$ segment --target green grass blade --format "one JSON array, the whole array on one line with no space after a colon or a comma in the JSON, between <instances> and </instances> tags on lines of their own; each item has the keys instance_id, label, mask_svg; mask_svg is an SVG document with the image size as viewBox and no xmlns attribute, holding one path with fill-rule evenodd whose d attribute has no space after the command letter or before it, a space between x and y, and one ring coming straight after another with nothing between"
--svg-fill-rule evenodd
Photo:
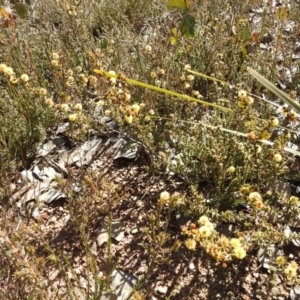
<instances>
[{"instance_id":1,"label":"green grass blade","mask_svg":"<svg viewBox=\"0 0 300 300\"><path fill-rule=\"evenodd\" d=\"M206 75L202 73L197 72L192 70L187 70L188 72L204 78L209 79L213 81L219 82L224 85L230 86L230 84L226 82L210 76Z\"/></svg>"},{"instance_id":2,"label":"green grass blade","mask_svg":"<svg viewBox=\"0 0 300 300\"><path fill-rule=\"evenodd\" d=\"M211 106L217 109L229 112L233 111L229 108L224 107L216 104L211 103L201 100L191 97L187 95L181 94L168 90L151 85L128 78L125 78L126 82L130 83L131 84L139 86L167 94L173 96L184 99L190 101L199 103L204 105ZM118 78L118 76L116 75L110 74L107 72L102 70L94 69L94 72L98 74L113 78Z\"/></svg>"},{"instance_id":3,"label":"green grass blade","mask_svg":"<svg viewBox=\"0 0 300 300\"><path fill-rule=\"evenodd\" d=\"M249 67L248 66L247 70L251 75L269 90L277 96L287 104L292 107L299 113L300 113L300 107L299 103L298 103L291 98L285 93L279 89L273 84L261 75L256 71Z\"/></svg>"}]
</instances>

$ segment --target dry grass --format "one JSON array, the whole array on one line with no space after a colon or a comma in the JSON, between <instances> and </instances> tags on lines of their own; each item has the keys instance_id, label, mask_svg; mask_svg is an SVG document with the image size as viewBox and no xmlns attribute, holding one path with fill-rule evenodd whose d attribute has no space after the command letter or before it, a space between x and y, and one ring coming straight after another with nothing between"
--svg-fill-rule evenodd
<instances>
[{"instance_id":1,"label":"dry grass","mask_svg":"<svg viewBox=\"0 0 300 300\"><path fill-rule=\"evenodd\" d=\"M100 116L110 117L118 124L118 134L128 136L140 146L137 161L143 156L144 170L167 181L169 174L177 174L186 184L185 192L164 191L158 186L152 198L147 221L142 229L141 246L147 253L147 270L141 275L139 288L144 296L136 295L136 299L150 299L154 292L143 283L151 281L159 268L169 262L168 252L174 255L180 251L202 249L186 255L209 259L211 265L206 268L238 266L259 248L267 249L272 243L285 248L299 235L284 235L286 224L296 229L299 212L299 200L296 193L278 187L285 182L296 186L299 179L297 170L298 158L285 151L284 147L298 147L298 115L254 80L247 72L247 66L254 68L298 101L299 77L298 37L299 33L299 11L295 2L277 7L263 1L232 3L228 1L193 1L189 10L196 21L194 38L174 34L174 28L178 28L185 12L175 9L169 12L164 1L121 0L117 1L41 1L24 5L29 14L23 19L12 8L13 16L6 5L1 6L0 54L0 195L2 199L0 223L0 291L3 299L98 299L110 289L110 276L113 270L120 267L118 257L113 251L111 226L107 245L99 250L95 245L97 229L105 220L111 225L122 213L122 205L128 205L127 183L116 184L90 166L86 168L69 167L63 176L55 179L66 200L58 205L44 206L42 216L34 222L31 217L33 207L27 205L24 214L10 199L21 183L20 172L32 168L36 164L48 164L36 157L38 144L53 136L61 124L69 122L69 129L59 137L67 138L73 148L88 140L108 134L109 129L99 120ZM271 273L281 275L284 283L295 285L300 281L297 272L298 256L290 262L286 253L272 258ZM128 83L129 78L190 97L191 101ZM225 237L215 226L229 223L234 224L236 231ZM172 228L175 214L182 214L188 221L182 227ZM190 69L218 79L226 84L189 73ZM53 243L58 232L68 241L63 245ZM168 292L167 299L177 299L174 285L172 291ZM96 74L95 69L109 72L112 77ZM261 143L262 139L271 140L273 145ZM84 271L79 271L84 256ZM271 293L272 286L262 287ZM177 43L171 45L171 36ZM246 138L235 133L244 133ZM75 193L74 185L79 188Z\"/></svg>"}]
</instances>

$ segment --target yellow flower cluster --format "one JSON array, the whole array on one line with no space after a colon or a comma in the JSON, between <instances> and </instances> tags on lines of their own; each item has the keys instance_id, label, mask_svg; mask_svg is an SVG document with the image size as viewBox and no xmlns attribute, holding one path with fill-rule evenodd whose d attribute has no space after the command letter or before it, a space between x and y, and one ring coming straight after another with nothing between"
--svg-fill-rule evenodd
<instances>
[{"instance_id":1,"label":"yellow flower cluster","mask_svg":"<svg viewBox=\"0 0 300 300\"><path fill-rule=\"evenodd\" d=\"M263 207L264 205L262 199L262 195L261 197L260 193L256 192L251 192L248 197L248 201L251 206L257 209L259 209Z\"/></svg>"},{"instance_id":2,"label":"yellow flower cluster","mask_svg":"<svg viewBox=\"0 0 300 300\"><path fill-rule=\"evenodd\" d=\"M152 51L152 47L149 45L148 44L145 48L146 52L151 53Z\"/></svg>"},{"instance_id":3,"label":"yellow flower cluster","mask_svg":"<svg viewBox=\"0 0 300 300\"><path fill-rule=\"evenodd\" d=\"M242 108L246 108L251 106L253 104L254 100L251 96L248 96L247 92L244 90L240 90L238 93L238 107Z\"/></svg>"},{"instance_id":4,"label":"yellow flower cluster","mask_svg":"<svg viewBox=\"0 0 300 300\"><path fill-rule=\"evenodd\" d=\"M15 74L12 68L5 65L6 64L1 63L0 66L0 72L3 73L8 76L14 76Z\"/></svg>"},{"instance_id":5,"label":"yellow flower cluster","mask_svg":"<svg viewBox=\"0 0 300 300\"><path fill-rule=\"evenodd\" d=\"M121 108L121 109L125 115L125 117L124 118L126 123L131 124L133 122L133 118L138 115L139 112L141 108L142 107L138 104L134 104L130 106L128 106L124 109Z\"/></svg>"},{"instance_id":6,"label":"yellow flower cluster","mask_svg":"<svg viewBox=\"0 0 300 300\"><path fill-rule=\"evenodd\" d=\"M159 205L161 206L170 205L174 207L182 205L185 203L185 198L180 195L180 193L176 192L174 194L170 195L170 193L166 191L162 191L164 192L161 192L160 197L158 201Z\"/></svg>"},{"instance_id":7,"label":"yellow flower cluster","mask_svg":"<svg viewBox=\"0 0 300 300\"><path fill-rule=\"evenodd\" d=\"M85 87L89 83L90 86L94 88L96 87L98 80L96 76L91 75L87 76L86 74L82 73L82 68L79 66L75 68L75 76L72 69L68 69L65 74L66 76L66 84L69 88L70 87L74 86L76 82L80 85ZM74 79L77 78L77 80Z\"/></svg>"},{"instance_id":8,"label":"yellow flower cluster","mask_svg":"<svg viewBox=\"0 0 300 300\"><path fill-rule=\"evenodd\" d=\"M298 268L298 264L295 261L291 261L285 269L284 272L289 280L294 279L296 277Z\"/></svg>"},{"instance_id":9,"label":"yellow flower cluster","mask_svg":"<svg viewBox=\"0 0 300 300\"><path fill-rule=\"evenodd\" d=\"M162 191L164 192L161 192L159 200L159 204L162 206L168 204L170 199L170 193L166 191Z\"/></svg>"},{"instance_id":10,"label":"yellow flower cluster","mask_svg":"<svg viewBox=\"0 0 300 300\"><path fill-rule=\"evenodd\" d=\"M229 239L221 234L221 236L215 231L213 223L211 223L208 217L204 215L200 217L197 223L200 227L198 229L196 224L192 223L190 224L189 228L184 227L182 228L183 234L190 236L184 243L188 250L195 250L197 242L202 247L215 259L219 262L227 262L232 260L233 258L242 259L246 256L246 251L243 245L241 240L236 238Z\"/></svg>"},{"instance_id":11,"label":"yellow flower cluster","mask_svg":"<svg viewBox=\"0 0 300 300\"><path fill-rule=\"evenodd\" d=\"M80 122L84 120L84 117L82 113L82 104L80 103L74 104L71 108L67 103L63 103L63 104L58 105L58 109L62 112L63 116L65 116L67 115L69 121L72 122L76 122L74 121Z\"/></svg>"},{"instance_id":12,"label":"yellow flower cluster","mask_svg":"<svg viewBox=\"0 0 300 300\"><path fill-rule=\"evenodd\" d=\"M181 75L180 79L183 83L184 87L185 90L189 90L191 89L191 85L195 78L192 74L188 73L188 72L191 68L191 66L190 65L186 65L184 68L185 73ZM192 93L194 92L196 91L192 91Z\"/></svg>"},{"instance_id":13,"label":"yellow flower cluster","mask_svg":"<svg viewBox=\"0 0 300 300\"><path fill-rule=\"evenodd\" d=\"M273 116L269 119L269 124L271 127L275 127L279 125L279 119Z\"/></svg>"},{"instance_id":14,"label":"yellow flower cluster","mask_svg":"<svg viewBox=\"0 0 300 300\"><path fill-rule=\"evenodd\" d=\"M111 85L115 85L117 81L117 78L113 77L110 77L109 82L110 80ZM109 71L108 73L111 75L116 76L116 72L114 71Z\"/></svg>"},{"instance_id":15,"label":"yellow flower cluster","mask_svg":"<svg viewBox=\"0 0 300 300\"><path fill-rule=\"evenodd\" d=\"M253 187L252 186L248 184L243 184L245 185L241 186L238 192L241 197L245 200L247 200L250 205L254 208L256 209L260 209L263 207L264 207L263 199L260 193L259 192L255 192Z\"/></svg>"},{"instance_id":16,"label":"yellow flower cluster","mask_svg":"<svg viewBox=\"0 0 300 300\"><path fill-rule=\"evenodd\" d=\"M240 240L236 238L229 239L225 236L221 236L215 243L208 244L205 248L207 252L211 255L218 261L231 261L233 258L242 259L246 256L246 251L244 247L242 245Z\"/></svg>"},{"instance_id":17,"label":"yellow flower cluster","mask_svg":"<svg viewBox=\"0 0 300 300\"><path fill-rule=\"evenodd\" d=\"M75 5L71 5L67 4L66 3L65 8L69 16L73 16L76 17L77 15L77 9Z\"/></svg>"},{"instance_id":18,"label":"yellow flower cluster","mask_svg":"<svg viewBox=\"0 0 300 300\"><path fill-rule=\"evenodd\" d=\"M145 106L146 105L143 103L138 104L136 103L132 105L129 105L125 107L120 106L120 111L125 115L124 119L126 123L131 124L133 121L135 116L136 117L137 117L141 109L143 109ZM127 97L131 97L129 93L128 92ZM126 92L125 95L125 101L127 101L126 98Z\"/></svg>"},{"instance_id":19,"label":"yellow flower cluster","mask_svg":"<svg viewBox=\"0 0 300 300\"><path fill-rule=\"evenodd\" d=\"M236 170L234 166L230 166L227 170L227 173L231 174L235 173L235 169Z\"/></svg>"},{"instance_id":20,"label":"yellow flower cluster","mask_svg":"<svg viewBox=\"0 0 300 300\"><path fill-rule=\"evenodd\" d=\"M252 190L252 189L251 185L247 184L244 184L239 190L239 192L243 195L249 194Z\"/></svg>"},{"instance_id":21,"label":"yellow flower cluster","mask_svg":"<svg viewBox=\"0 0 300 300\"><path fill-rule=\"evenodd\" d=\"M271 136L271 133L269 131L265 130L260 134L259 139L260 140L269 140Z\"/></svg>"},{"instance_id":22,"label":"yellow flower cluster","mask_svg":"<svg viewBox=\"0 0 300 300\"><path fill-rule=\"evenodd\" d=\"M280 163L282 160L282 156L279 154L275 154L273 157L273 161L276 163Z\"/></svg>"},{"instance_id":23,"label":"yellow flower cluster","mask_svg":"<svg viewBox=\"0 0 300 300\"><path fill-rule=\"evenodd\" d=\"M194 239L190 238L188 238L184 243L187 249L192 251L195 250L196 246L196 241Z\"/></svg>"},{"instance_id":24,"label":"yellow flower cluster","mask_svg":"<svg viewBox=\"0 0 300 300\"><path fill-rule=\"evenodd\" d=\"M29 76L26 74L22 74L20 78L21 78L22 81L26 83L27 82L29 81Z\"/></svg>"},{"instance_id":25,"label":"yellow flower cluster","mask_svg":"<svg viewBox=\"0 0 300 300\"><path fill-rule=\"evenodd\" d=\"M230 244L232 247L232 256L233 256L238 259L243 259L246 255L246 250L242 247L241 242L239 239L233 238L230 240Z\"/></svg>"},{"instance_id":26,"label":"yellow flower cluster","mask_svg":"<svg viewBox=\"0 0 300 300\"><path fill-rule=\"evenodd\" d=\"M55 52L53 54L52 52L52 57L51 64L53 67L57 67L59 64L59 54Z\"/></svg>"},{"instance_id":27,"label":"yellow flower cluster","mask_svg":"<svg viewBox=\"0 0 300 300\"><path fill-rule=\"evenodd\" d=\"M17 78L13 69L13 68L7 66L6 64L2 63L0 65L0 73L2 73L6 75L9 79L10 83L15 84L21 79L22 82L27 83L29 80L29 76L26 74L22 74L20 78Z\"/></svg>"},{"instance_id":28,"label":"yellow flower cluster","mask_svg":"<svg viewBox=\"0 0 300 300\"><path fill-rule=\"evenodd\" d=\"M80 73L79 75L78 73L79 83L84 86L89 82L87 81L89 80L84 73Z\"/></svg>"},{"instance_id":29,"label":"yellow flower cluster","mask_svg":"<svg viewBox=\"0 0 300 300\"><path fill-rule=\"evenodd\" d=\"M295 196L291 196L289 200L290 204L293 206L297 206L299 203L299 198Z\"/></svg>"}]
</instances>

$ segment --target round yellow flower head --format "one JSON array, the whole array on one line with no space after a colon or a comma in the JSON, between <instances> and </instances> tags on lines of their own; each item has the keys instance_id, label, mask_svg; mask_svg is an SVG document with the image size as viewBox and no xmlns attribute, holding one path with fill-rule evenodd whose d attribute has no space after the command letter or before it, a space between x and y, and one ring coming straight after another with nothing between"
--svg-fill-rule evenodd
<instances>
[{"instance_id":1,"label":"round yellow flower head","mask_svg":"<svg viewBox=\"0 0 300 300\"><path fill-rule=\"evenodd\" d=\"M271 136L271 133L267 131L263 131L260 137L260 139L265 140L269 140Z\"/></svg>"},{"instance_id":2,"label":"round yellow flower head","mask_svg":"<svg viewBox=\"0 0 300 300\"><path fill-rule=\"evenodd\" d=\"M146 51L150 53L152 51L152 47L149 45L148 44L145 48Z\"/></svg>"},{"instance_id":3,"label":"round yellow flower head","mask_svg":"<svg viewBox=\"0 0 300 300\"><path fill-rule=\"evenodd\" d=\"M202 226L209 222L209 218L208 217L204 215L205 216L201 216L198 221L198 224Z\"/></svg>"},{"instance_id":4,"label":"round yellow flower head","mask_svg":"<svg viewBox=\"0 0 300 300\"><path fill-rule=\"evenodd\" d=\"M198 97L200 95L199 91L193 90L192 93L194 97Z\"/></svg>"},{"instance_id":5,"label":"round yellow flower head","mask_svg":"<svg viewBox=\"0 0 300 300\"><path fill-rule=\"evenodd\" d=\"M139 110L140 110L140 106L137 104L133 104L131 107L132 111L136 114L138 114Z\"/></svg>"},{"instance_id":6,"label":"round yellow flower head","mask_svg":"<svg viewBox=\"0 0 300 300\"><path fill-rule=\"evenodd\" d=\"M51 64L53 67L57 67L59 65L59 61L57 60L51 60Z\"/></svg>"},{"instance_id":7,"label":"round yellow flower head","mask_svg":"<svg viewBox=\"0 0 300 300\"><path fill-rule=\"evenodd\" d=\"M29 76L26 74L22 74L21 77L20 77L23 82L28 82L29 80Z\"/></svg>"},{"instance_id":8,"label":"round yellow flower head","mask_svg":"<svg viewBox=\"0 0 300 300\"><path fill-rule=\"evenodd\" d=\"M131 124L133 121L133 116L131 115L126 115L125 118L124 117L126 123Z\"/></svg>"},{"instance_id":9,"label":"round yellow flower head","mask_svg":"<svg viewBox=\"0 0 300 300\"><path fill-rule=\"evenodd\" d=\"M81 66L77 66L75 69L76 72L79 73L82 71L82 67Z\"/></svg>"},{"instance_id":10,"label":"round yellow flower head","mask_svg":"<svg viewBox=\"0 0 300 300\"><path fill-rule=\"evenodd\" d=\"M77 116L77 114L70 114L69 117L68 116L70 122L74 122L76 120Z\"/></svg>"},{"instance_id":11,"label":"round yellow flower head","mask_svg":"<svg viewBox=\"0 0 300 300\"><path fill-rule=\"evenodd\" d=\"M297 117L297 115L295 111L291 111L288 113L288 117L289 121L294 122L296 121Z\"/></svg>"},{"instance_id":12,"label":"round yellow flower head","mask_svg":"<svg viewBox=\"0 0 300 300\"><path fill-rule=\"evenodd\" d=\"M277 163L281 162L282 160L282 156L279 154L275 154L273 158L273 161Z\"/></svg>"},{"instance_id":13,"label":"round yellow flower head","mask_svg":"<svg viewBox=\"0 0 300 300\"><path fill-rule=\"evenodd\" d=\"M115 85L117 81L117 79L112 77L111 76L109 80L112 85ZM109 74L114 75L116 75L116 72L111 70L107 73Z\"/></svg>"},{"instance_id":14,"label":"round yellow flower head","mask_svg":"<svg viewBox=\"0 0 300 300\"><path fill-rule=\"evenodd\" d=\"M87 82L89 80L85 77L87 76L83 73L79 73L81 74L78 74L78 78L83 82Z\"/></svg>"},{"instance_id":15,"label":"round yellow flower head","mask_svg":"<svg viewBox=\"0 0 300 300\"><path fill-rule=\"evenodd\" d=\"M243 100L246 96L247 98L247 92L244 90L240 90L238 93L238 95L239 99Z\"/></svg>"},{"instance_id":16,"label":"round yellow flower head","mask_svg":"<svg viewBox=\"0 0 300 300\"><path fill-rule=\"evenodd\" d=\"M105 116L110 116L112 112L110 111L112 110L105 110L105 113L104 111Z\"/></svg>"},{"instance_id":17,"label":"round yellow flower head","mask_svg":"<svg viewBox=\"0 0 300 300\"><path fill-rule=\"evenodd\" d=\"M159 80L155 80L155 85L159 87L161 86L161 81Z\"/></svg>"},{"instance_id":18,"label":"round yellow flower head","mask_svg":"<svg viewBox=\"0 0 300 300\"><path fill-rule=\"evenodd\" d=\"M284 272L288 278L295 278L297 275L298 265L295 261L291 261L284 271Z\"/></svg>"},{"instance_id":19,"label":"round yellow flower head","mask_svg":"<svg viewBox=\"0 0 300 300\"><path fill-rule=\"evenodd\" d=\"M251 186L248 184L243 185L240 189L240 191L242 194L246 194L250 193L251 189Z\"/></svg>"},{"instance_id":20,"label":"round yellow flower head","mask_svg":"<svg viewBox=\"0 0 300 300\"><path fill-rule=\"evenodd\" d=\"M273 116L269 119L269 122L270 126L274 127L278 126L279 122L279 119Z\"/></svg>"},{"instance_id":21,"label":"round yellow flower head","mask_svg":"<svg viewBox=\"0 0 300 300\"><path fill-rule=\"evenodd\" d=\"M191 87L189 83L185 83L184 88L187 90L191 88L189 87Z\"/></svg>"},{"instance_id":22,"label":"round yellow flower head","mask_svg":"<svg viewBox=\"0 0 300 300\"><path fill-rule=\"evenodd\" d=\"M257 192L251 192L248 197L249 202L262 201L262 196Z\"/></svg>"},{"instance_id":23,"label":"round yellow flower head","mask_svg":"<svg viewBox=\"0 0 300 300\"><path fill-rule=\"evenodd\" d=\"M74 74L72 69L68 69L66 72L66 75L69 76L73 76L73 74Z\"/></svg>"},{"instance_id":24,"label":"round yellow flower head","mask_svg":"<svg viewBox=\"0 0 300 300\"><path fill-rule=\"evenodd\" d=\"M184 243L186 247L188 250L193 250L191 251L195 250L196 246L196 241L193 239L187 239Z\"/></svg>"},{"instance_id":25,"label":"round yellow flower head","mask_svg":"<svg viewBox=\"0 0 300 300\"><path fill-rule=\"evenodd\" d=\"M281 256L276 257L276 263L281 266L285 265L286 263L286 258L284 256L280 255Z\"/></svg>"},{"instance_id":26,"label":"round yellow flower head","mask_svg":"<svg viewBox=\"0 0 300 300\"><path fill-rule=\"evenodd\" d=\"M245 102L247 106L251 106L253 104L254 100L252 97L248 96L245 98Z\"/></svg>"},{"instance_id":27,"label":"round yellow flower head","mask_svg":"<svg viewBox=\"0 0 300 300\"><path fill-rule=\"evenodd\" d=\"M0 65L0 72L1 72L5 73L5 69L8 67L4 64L2 62Z\"/></svg>"},{"instance_id":28,"label":"round yellow flower head","mask_svg":"<svg viewBox=\"0 0 300 300\"><path fill-rule=\"evenodd\" d=\"M62 104L61 103L60 108L63 112L67 112L69 109L69 108L68 104Z\"/></svg>"},{"instance_id":29,"label":"round yellow flower head","mask_svg":"<svg viewBox=\"0 0 300 300\"><path fill-rule=\"evenodd\" d=\"M256 150L257 155L258 154L261 153L262 149L262 147L261 146L256 144L255 146Z\"/></svg>"},{"instance_id":30,"label":"round yellow flower head","mask_svg":"<svg viewBox=\"0 0 300 300\"><path fill-rule=\"evenodd\" d=\"M128 102L131 100L131 94L129 93L124 93L124 99L127 103Z\"/></svg>"},{"instance_id":31,"label":"round yellow flower head","mask_svg":"<svg viewBox=\"0 0 300 300\"><path fill-rule=\"evenodd\" d=\"M51 99L53 98L47 98L46 97L45 102L49 107L52 107L54 104L53 100Z\"/></svg>"},{"instance_id":32,"label":"round yellow flower head","mask_svg":"<svg viewBox=\"0 0 300 300\"><path fill-rule=\"evenodd\" d=\"M14 72L12 68L10 67L6 67L4 71L5 74L9 76L13 76L14 74Z\"/></svg>"},{"instance_id":33,"label":"round yellow flower head","mask_svg":"<svg viewBox=\"0 0 300 300\"><path fill-rule=\"evenodd\" d=\"M295 196L291 196L289 200L292 205L296 206L299 202L299 198Z\"/></svg>"},{"instance_id":34,"label":"round yellow flower head","mask_svg":"<svg viewBox=\"0 0 300 300\"><path fill-rule=\"evenodd\" d=\"M191 65L187 64L184 66L184 70L191 70Z\"/></svg>"},{"instance_id":35,"label":"round yellow flower head","mask_svg":"<svg viewBox=\"0 0 300 300\"><path fill-rule=\"evenodd\" d=\"M10 82L14 84L18 82L18 79L13 75L14 76L10 76Z\"/></svg>"},{"instance_id":36,"label":"round yellow flower head","mask_svg":"<svg viewBox=\"0 0 300 300\"><path fill-rule=\"evenodd\" d=\"M40 88L39 93L40 95L45 96L47 94L47 90L44 88Z\"/></svg>"},{"instance_id":37,"label":"round yellow flower head","mask_svg":"<svg viewBox=\"0 0 300 300\"><path fill-rule=\"evenodd\" d=\"M262 200L262 196L257 192L253 192L249 194L248 199L249 202L253 208L257 209L261 209L264 205L263 201Z\"/></svg>"},{"instance_id":38,"label":"round yellow flower head","mask_svg":"<svg viewBox=\"0 0 300 300\"><path fill-rule=\"evenodd\" d=\"M206 223L205 225L199 228L199 235L202 237L207 238L212 235L213 230L208 226L206 226Z\"/></svg>"},{"instance_id":39,"label":"round yellow flower head","mask_svg":"<svg viewBox=\"0 0 300 300\"><path fill-rule=\"evenodd\" d=\"M224 248L228 248L229 244L229 239L225 236L222 235L219 240L220 247L221 246L224 250Z\"/></svg>"},{"instance_id":40,"label":"round yellow flower head","mask_svg":"<svg viewBox=\"0 0 300 300\"><path fill-rule=\"evenodd\" d=\"M77 103L76 105L75 103L74 109L78 111L81 111L82 109L82 104L81 103Z\"/></svg>"},{"instance_id":41,"label":"round yellow flower head","mask_svg":"<svg viewBox=\"0 0 300 300\"><path fill-rule=\"evenodd\" d=\"M169 201L170 197L170 193L166 191L164 191L160 193L160 197L159 200L162 205L167 204Z\"/></svg>"},{"instance_id":42,"label":"round yellow flower head","mask_svg":"<svg viewBox=\"0 0 300 300\"><path fill-rule=\"evenodd\" d=\"M91 74L88 78L91 84L95 84L97 81L97 77L92 75Z\"/></svg>"},{"instance_id":43,"label":"round yellow flower head","mask_svg":"<svg viewBox=\"0 0 300 300\"><path fill-rule=\"evenodd\" d=\"M238 259L242 259L246 256L246 252L244 248L240 247L237 247L233 249L232 254L232 255Z\"/></svg>"},{"instance_id":44,"label":"round yellow flower head","mask_svg":"<svg viewBox=\"0 0 300 300\"><path fill-rule=\"evenodd\" d=\"M231 238L233 239L230 239L230 245L234 248L241 247L241 243L239 239L235 238Z\"/></svg>"},{"instance_id":45,"label":"round yellow flower head","mask_svg":"<svg viewBox=\"0 0 300 300\"><path fill-rule=\"evenodd\" d=\"M192 75L188 75L187 78L188 81L193 81L195 77Z\"/></svg>"},{"instance_id":46,"label":"round yellow flower head","mask_svg":"<svg viewBox=\"0 0 300 300\"><path fill-rule=\"evenodd\" d=\"M150 77L154 79L155 77L156 79L157 75L153 70L150 74Z\"/></svg>"},{"instance_id":47,"label":"round yellow flower head","mask_svg":"<svg viewBox=\"0 0 300 300\"><path fill-rule=\"evenodd\" d=\"M227 173L232 174L235 172L235 167L234 166L230 166L227 170Z\"/></svg>"},{"instance_id":48,"label":"round yellow flower head","mask_svg":"<svg viewBox=\"0 0 300 300\"><path fill-rule=\"evenodd\" d=\"M165 70L163 69L159 69L158 72L159 75L161 76L165 75Z\"/></svg>"},{"instance_id":49,"label":"round yellow flower head","mask_svg":"<svg viewBox=\"0 0 300 300\"><path fill-rule=\"evenodd\" d=\"M245 108L246 106L244 101L238 100L238 107L241 108Z\"/></svg>"},{"instance_id":50,"label":"round yellow flower head","mask_svg":"<svg viewBox=\"0 0 300 300\"><path fill-rule=\"evenodd\" d=\"M59 54L55 52L53 53L52 54L52 59L57 60L59 59Z\"/></svg>"},{"instance_id":51,"label":"round yellow flower head","mask_svg":"<svg viewBox=\"0 0 300 300\"><path fill-rule=\"evenodd\" d=\"M214 229L214 224L209 221L205 223L204 226L210 230L213 231Z\"/></svg>"}]
</instances>

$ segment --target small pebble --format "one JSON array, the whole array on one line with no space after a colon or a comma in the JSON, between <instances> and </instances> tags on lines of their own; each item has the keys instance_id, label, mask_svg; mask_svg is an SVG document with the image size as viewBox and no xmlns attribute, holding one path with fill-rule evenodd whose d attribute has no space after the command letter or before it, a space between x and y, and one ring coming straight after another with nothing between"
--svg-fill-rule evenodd
<instances>
[{"instance_id":1,"label":"small pebble","mask_svg":"<svg viewBox=\"0 0 300 300\"><path fill-rule=\"evenodd\" d=\"M194 270L195 268L195 264L193 262L189 264L189 268L190 270Z\"/></svg>"},{"instance_id":2,"label":"small pebble","mask_svg":"<svg viewBox=\"0 0 300 300\"><path fill-rule=\"evenodd\" d=\"M137 227L135 227L131 229L131 233L134 234L138 232L139 231Z\"/></svg>"},{"instance_id":3,"label":"small pebble","mask_svg":"<svg viewBox=\"0 0 300 300\"><path fill-rule=\"evenodd\" d=\"M136 205L137 207L141 207L143 205L143 201L139 200L137 202L136 200Z\"/></svg>"}]
</instances>

